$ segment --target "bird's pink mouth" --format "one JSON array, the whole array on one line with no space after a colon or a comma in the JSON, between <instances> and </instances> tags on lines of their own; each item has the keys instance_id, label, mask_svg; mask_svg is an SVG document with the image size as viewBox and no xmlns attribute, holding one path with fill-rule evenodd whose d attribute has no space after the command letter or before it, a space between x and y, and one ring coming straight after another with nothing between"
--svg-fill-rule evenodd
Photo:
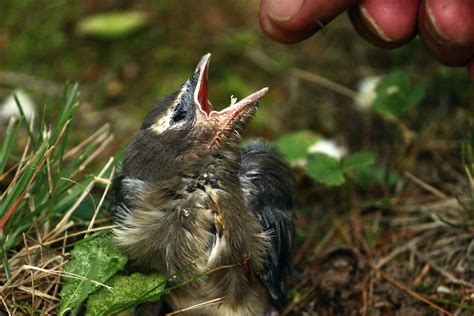
<instances>
[{"instance_id":1,"label":"bird's pink mouth","mask_svg":"<svg viewBox=\"0 0 474 316\"><path fill-rule=\"evenodd\" d=\"M216 121L221 128L224 128L228 126L230 122L249 112L256 106L258 100L269 91L267 87L253 93L238 102L233 97L231 104L226 108L220 111L214 111L211 103L208 98L208 77L209 63L211 54L208 53L202 57L196 68L196 73L199 73L198 82L194 94L194 101L198 108L197 111L198 119L204 119L207 121Z\"/></svg>"}]
</instances>

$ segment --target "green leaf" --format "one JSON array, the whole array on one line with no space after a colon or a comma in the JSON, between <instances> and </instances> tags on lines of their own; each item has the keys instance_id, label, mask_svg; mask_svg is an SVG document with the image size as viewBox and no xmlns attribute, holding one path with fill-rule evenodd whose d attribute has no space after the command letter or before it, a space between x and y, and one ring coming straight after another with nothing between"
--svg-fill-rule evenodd
<instances>
[{"instance_id":1,"label":"green leaf","mask_svg":"<svg viewBox=\"0 0 474 316\"><path fill-rule=\"evenodd\" d=\"M120 275L113 276L107 283L113 288L112 292L105 288L101 288L90 296L87 303L86 315L107 315L119 312L130 308L145 302L155 302L159 300L162 295L168 292L165 288L167 278L159 274L154 274L146 275L139 273L134 273L128 276Z\"/></svg>"},{"instance_id":2,"label":"green leaf","mask_svg":"<svg viewBox=\"0 0 474 316\"><path fill-rule=\"evenodd\" d=\"M112 242L110 237L93 235L80 242L71 252L73 259L66 265L63 276L65 279L66 283L60 293L61 301L59 311L59 315L63 315L69 311L72 315L76 315L79 311L80 307L84 300L100 286L95 282L104 283L118 271L124 268L128 258L118 250ZM82 279L74 278L70 276L71 274L78 275L84 278Z\"/></svg>"},{"instance_id":3,"label":"green leaf","mask_svg":"<svg viewBox=\"0 0 474 316\"><path fill-rule=\"evenodd\" d=\"M399 116L415 107L424 97L426 89L426 82L422 82L417 85L410 81L405 72L401 71L396 71L383 78L376 88L376 97L373 106L374 111L379 113Z\"/></svg>"},{"instance_id":4,"label":"green leaf","mask_svg":"<svg viewBox=\"0 0 474 316\"><path fill-rule=\"evenodd\" d=\"M337 186L343 184L345 180L341 166L339 161L332 157L325 154L319 153L315 153L308 162L307 167L307 173L316 180L325 184L332 186Z\"/></svg>"},{"instance_id":5,"label":"green leaf","mask_svg":"<svg viewBox=\"0 0 474 316\"><path fill-rule=\"evenodd\" d=\"M300 159L304 159L308 157L308 148L317 141L321 139L319 135L309 130L301 130L285 134L273 142L277 148L285 157L288 161L293 162Z\"/></svg>"},{"instance_id":6,"label":"green leaf","mask_svg":"<svg viewBox=\"0 0 474 316\"><path fill-rule=\"evenodd\" d=\"M147 13L136 11L128 11L126 12L113 12L101 13L89 16L80 21L77 26L76 30L78 34L105 39L116 39L125 37L133 33L146 26L149 21Z\"/></svg>"},{"instance_id":7,"label":"green leaf","mask_svg":"<svg viewBox=\"0 0 474 316\"><path fill-rule=\"evenodd\" d=\"M375 160L375 158L373 154L369 152L357 152L344 159L342 162L342 169L345 173L346 172L363 167L373 164Z\"/></svg>"},{"instance_id":8,"label":"green leaf","mask_svg":"<svg viewBox=\"0 0 474 316\"><path fill-rule=\"evenodd\" d=\"M391 187L395 186L399 178L398 174L395 170L370 166L364 166L354 171L352 178L355 182L365 188L369 189L373 188L377 186L381 186L385 185Z\"/></svg>"}]
</instances>

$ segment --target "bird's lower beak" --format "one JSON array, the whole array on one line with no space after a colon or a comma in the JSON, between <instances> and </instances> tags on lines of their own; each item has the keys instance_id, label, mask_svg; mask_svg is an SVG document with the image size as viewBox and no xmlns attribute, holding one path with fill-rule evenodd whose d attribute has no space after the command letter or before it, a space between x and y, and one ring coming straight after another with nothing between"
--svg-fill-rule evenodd
<instances>
[{"instance_id":1,"label":"bird's lower beak","mask_svg":"<svg viewBox=\"0 0 474 316\"><path fill-rule=\"evenodd\" d=\"M196 105L196 116L198 123L207 124L216 124L219 129L226 129L230 127L232 128L232 122L246 117L249 113L253 112L258 104L259 99L269 91L267 87L253 93L238 102L233 96L231 99L231 104L226 108L220 111L214 111L211 103L208 99L208 71L211 54L208 53L202 57L196 68L195 73L199 73L197 84L194 93L194 101Z\"/></svg>"}]
</instances>

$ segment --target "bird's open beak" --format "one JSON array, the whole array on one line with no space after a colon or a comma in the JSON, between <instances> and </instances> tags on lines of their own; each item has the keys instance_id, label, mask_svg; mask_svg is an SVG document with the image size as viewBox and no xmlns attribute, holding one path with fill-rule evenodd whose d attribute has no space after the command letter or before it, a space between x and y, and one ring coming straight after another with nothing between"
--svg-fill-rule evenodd
<instances>
[{"instance_id":1,"label":"bird's open beak","mask_svg":"<svg viewBox=\"0 0 474 316\"><path fill-rule=\"evenodd\" d=\"M199 73L198 80L194 93L194 101L197 106L196 115L197 120L203 123L207 123L212 122L217 125L220 129L224 129L228 128L230 124L240 118L244 117L255 109L258 103L258 100L269 91L267 87L253 93L238 102L235 97L231 99L231 104L226 108L220 111L214 111L211 103L208 99L208 71L211 54L209 53L202 57L196 68L195 73Z\"/></svg>"}]
</instances>

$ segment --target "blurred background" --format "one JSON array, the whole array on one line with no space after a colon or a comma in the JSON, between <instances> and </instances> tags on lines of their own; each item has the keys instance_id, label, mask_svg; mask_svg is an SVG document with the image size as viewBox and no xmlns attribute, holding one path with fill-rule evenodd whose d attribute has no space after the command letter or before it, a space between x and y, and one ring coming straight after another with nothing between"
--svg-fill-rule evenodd
<instances>
[{"instance_id":1,"label":"blurred background","mask_svg":"<svg viewBox=\"0 0 474 316\"><path fill-rule=\"evenodd\" d=\"M65 81L80 82L81 104L78 123L85 132L107 122L111 123L116 136L115 145L120 148L138 127L144 115L160 97L177 89L190 75L201 56L208 52L213 53L210 74L210 98L216 108L228 106L231 94L241 98L265 85L272 89L262 102L262 107L252 126L251 133L272 138L282 133L299 128L308 128L339 137L342 119L348 125L345 116L354 106L353 100L338 92L300 78L291 71L296 68L311 72L354 90L365 77L385 74L396 69L402 69L419 80L429 80L429 94L434 99L428 107L466 106L473 95L465 70L448 68L438 64L428 57L418 40L400 49L387 51L375 48L356 35L344 13L316 36L300 44L285 46L269 40L259 28L257 15L258 1L181 1L177 3L173 1L27 1L3 1L0 25L0 99L6 98L14 89L21 88L30 95L39 114L46 106L46 115L52 119ZM125 12L113 22L96 15L100 13Z\"/></svg>"},{"instance_id":2,"label":"blurred background","mask_svg":"<svg viewBox=\"0 0 474 316\"><path fill-rule=\"evenodd\" d=\"M288 46L276 43L266 37L258 25L258 1L165 1L86 0L82 1L2 0L0 15L0 137L12 110L11 94L15 90L23 106L52 125L55 121L64 85L67 81L80 83L80 105L72 122L74 131L68 141L72 147L106 124L110 124L114 138L101 153L93 170L125 146L139 127L143 118L159 98L176 90L193 73L195 65L204 53L212 53L209 81L209 98L216 109L227 107L231 95L241 98L265 86L270 89L244 136L265 138L275 142L293 164L298 182L296 200L298 238L295 259L296 271L292 283L291 304L287 312L298 314L315 310L345 312L362 308L366 310L413 313L427 306L405 292L387 288L387 282L365 278L371 265L360 268L360 253L380 258L407 241L403 224L430 222L430 214L410 214L411 222L398 213L400 205L427 203L454 196L466 197L471 190L461 150L471 135L473 145L474 90L465 69L442 66L429 57L417 38L402 48L390 51L375 48L357 35L344 13L318 34L302 43ZM410 256L406 255L388 268L392 275L421 290L445 308L467 314L472 310L471 288L465 285L451 289L448 299L437 291L438 287L447 284L437 271L425 284L417 278L426 276L426 261L420 260L407 267ZM348 169L341 170L339 179L329 178L317 170L306 170L305 155L297 155L292 145L309 139L313 143L318 139L341 155L363 152L361 165L374 164L373 168L345 174ZM458 253L439 259L448 265L466 261L470 239L460 242ZM402 92L398 99L377 99L374 88L381 79L387 95ZM456 274L459 279L472 280L472 266ZM438 231L426 231L427 244L442 233ZM370 282L373 300L362 304ZM469 224L462 232L474 233ZM366 239L362 241L355 232L361 233ZM328 253L336 245L345 246ZM450 237L458 232L449 230Z\"/></svg>"}]
</instances>

